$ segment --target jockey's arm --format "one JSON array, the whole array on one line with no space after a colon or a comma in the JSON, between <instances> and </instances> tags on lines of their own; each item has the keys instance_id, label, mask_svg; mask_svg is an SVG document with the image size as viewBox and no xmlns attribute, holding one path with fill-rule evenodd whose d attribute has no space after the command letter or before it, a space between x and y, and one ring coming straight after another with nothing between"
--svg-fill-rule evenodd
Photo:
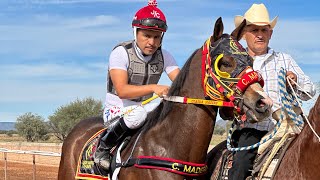
<instances>
[{"instance_id":1,"label":"jockey's arm","mask_svg":"<svg viewBox=\"0 0 320 180\"><path fill-rule=\"evenodd\" d=\"M169 86L153 84L145 85L132 85L128 84L128 76L127 71L120 69L111 69L110 72L110 76L118 96L122 99L131 99L147 95L152 93L156 93L157 95L161 96L167 93Z\"/></svg>"},{"instance_id":2,"label":"jockey's arm","mask_svg":"<svg viewBox=\"0 0 320 180\"><path fill-rule=\"evenodd\" d=\"M174 70L168 74L169 79L172 81L174 81L174 80L177 76L179 74L180 70L179 68L178 68Z\"/></svg>"}]
</instances>

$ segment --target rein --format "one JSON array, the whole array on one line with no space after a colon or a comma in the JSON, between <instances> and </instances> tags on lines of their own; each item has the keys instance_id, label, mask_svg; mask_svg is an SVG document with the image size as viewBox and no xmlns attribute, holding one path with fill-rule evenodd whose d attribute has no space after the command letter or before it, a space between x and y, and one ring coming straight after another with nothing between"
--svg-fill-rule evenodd
<instances>
[{"instance_id":1,"label":"rein","mask_svg":"<svg viewBox=\"0 0 320 180\"><path fill-rule=\"evenodd\" d=\"M281 117L280 119L275 126L272 133L267 137L263 139L259 142L249 146L234 148L232 148L231 143L231 136L233 132L235 130L235 126L234 122L228 132L227 143L227 147L229 151L237 151L248 150L256 148L265 143L269 140L272 139L277 132L281 124L284 117L284 112L287 112L290 118L295 122L296 126L300 129L302 129L303 125L303 121L299 120L298 116L293 110L293 103L294 105L298 104L300 107L302 111L303 111L297 96L293 97L293 95L288 93L286 89L286 73L285 71L282 67L279 72L278 79L278 83L279 87L282 106L281 109ZM295 93L292 87L289 82L289 84L291 88L291 93ZM313 131L318 139L320 142L320 139L318 135ZM305 119L306 119L303 112L303 115ZM309 125L311 127L312 131L314 129ZM309 121L308 120L307 121L310 125Z\"/></svg>"},{"instance_id":2,"label":"rein","mask_svg":"<svg viewBox=\"0 0 320 180\"><path fill-rule=\"evenodd\" d=\"M234 107L239 114L240 110L236 105L239 98L247 88L250 85L257 82L263 87L264 83L261 75L257 72L252 70L249 72L245 72L248 68L244 69L239 75L242 78L231 78L229 73L220 71L218 67L218 62L223 58L223 54L218 55L216 59L215 58L214 71L211 66L210 46L211 42L211 38L208 38L202 48L202 85L204 93L206 99L191 98L187 97L175 96L165 96L164 100L181 103L188 104L195 104L210 105L224 107ZM231 88L233 84L237 84L235 91ZM211 86L209 81L214 81L215 87ZM225 82L231 83L228 86ZM243 75L241 74L246 73Z\"/></svg>"},{"instance_id":3,"label":"rein","mask_svg":"<svg viewBox=\"0 0 320 180\"><path fill-rule=\"evenodd\" d=\"M302 111L302 115L304 119L308 124L313 133L317 138L320 143L320 137L314 129L306 116L304 111L302 107L300 102L299 102L297 103L300 108ZM292 78L287 77L287 80L294 83L298 88L299 86L301 90L302 89L296 82L291 79ZM289 85L292 91L295 98L298 99L298 98L294 90L293 89L292 85L289 82ZM309 93L304 91L304 93L308 95L310 98L311 100L312 98L312 97Z\"/></svg>"}]
</instances>

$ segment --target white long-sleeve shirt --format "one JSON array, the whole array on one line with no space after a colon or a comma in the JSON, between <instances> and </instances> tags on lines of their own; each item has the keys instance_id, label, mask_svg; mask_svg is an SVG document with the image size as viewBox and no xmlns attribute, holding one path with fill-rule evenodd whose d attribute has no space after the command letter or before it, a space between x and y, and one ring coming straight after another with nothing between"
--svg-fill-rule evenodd
<instances>
[{"instance_id":1,"label":"white long-sleeve shirt","mask_svg":"<svg viewBox=\"0 0 320 180\"><path fill-rule=\"evenodd\" d=\"M281 107L281 99L279 94L278 77L279 72L282 67L287 71L291 71L297 75L297 82L302 89L297 89L296 91L300 99L305 101L311 99L301 91L306 91L312 96L314 96L316 92L315 87L313 83L308 76L307 77L291 56L287 54L279 52L275 52L274 50L269 48L268 53L260 56L253 57L254 61L253 65L253 69L260 72L263 77L264 81L264 89L272 100L273 100L273 104L272 111L273 112ZM253 128L263 131L268 131L272 129L276 123L276 122L271 116L260 122L253 124L246 122L244 127Z\"/></svg>"}]
</instances>

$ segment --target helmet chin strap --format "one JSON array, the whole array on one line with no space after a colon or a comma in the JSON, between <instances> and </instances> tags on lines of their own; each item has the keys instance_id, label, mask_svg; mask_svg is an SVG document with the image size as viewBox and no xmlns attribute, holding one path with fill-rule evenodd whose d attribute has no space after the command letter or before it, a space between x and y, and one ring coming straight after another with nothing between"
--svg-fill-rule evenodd
<instances>
[{"instance_id":1,"label":"helmet chin strap","mask_svg":"<svg viewBox=\"0 0 320 180\"><path fill-rule=\"evenodd\" d=\"M163 31L161 35L160 46L162 46L162 41L164 36L164 32Z\"/></svg>"},{"instance_id":2,"label":"helmet chin strap","mask_svg":"<svg viewBox=\"0 0 320 180\"><path fill-rule=\"evenodd\" d=\"M137 43L137 27L135 25L133 28L134 39Z\"/></svg>"}]
</instances>

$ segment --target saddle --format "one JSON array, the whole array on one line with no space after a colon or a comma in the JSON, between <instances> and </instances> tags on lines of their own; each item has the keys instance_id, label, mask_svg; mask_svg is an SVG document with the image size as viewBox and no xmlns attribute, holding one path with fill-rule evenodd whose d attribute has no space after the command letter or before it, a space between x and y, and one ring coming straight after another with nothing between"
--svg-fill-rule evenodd
<instances>
[{"instance_id":1,"label":"saddle","mask_svg":"<svg viewBox=\"0 0 320 180\"><path fill-rule=\"evenodd\" d=\"M102 180L110 180L116 167L116 158L112 158L116 156L117 151L122 151L127 145L130 140L131 136L126 137L120 144L112 149L111 154L111 163L110 172L108 172L101 168L97 165L94 162L94 156L93 158L94 152L95 152L98 145L99 139L99 135L105 131L105 129L102 129L92 136L86 143L79 157L76 174L76 179L81 179Z\"/></svg>"},{"instance_id":2,"label":"saddle","mask_svg":"<svg viewBox=\"0 0 320 180\"><path fill-rule=\"evenodd\" d=\"M301 131L292 121L286 113L286 115L273 139L268 140L263 144L259 146L258 153L257 157L255 159L252 171L252 175L246 179L272 179L280 164L282 159L291 143L297 136ZM223 154L220 158L216 167L213 172L214 179L224 180L228 180L228 171L232 166L233 154L224 147ZM276 111L272 115L275 120L279 121L281 113L280 109ZM295 113L299 116L302 112L300 108L294 108ZM266 137L270 136L271 131L263 137L261 141Z\"/></svg>"}]
</instances>

